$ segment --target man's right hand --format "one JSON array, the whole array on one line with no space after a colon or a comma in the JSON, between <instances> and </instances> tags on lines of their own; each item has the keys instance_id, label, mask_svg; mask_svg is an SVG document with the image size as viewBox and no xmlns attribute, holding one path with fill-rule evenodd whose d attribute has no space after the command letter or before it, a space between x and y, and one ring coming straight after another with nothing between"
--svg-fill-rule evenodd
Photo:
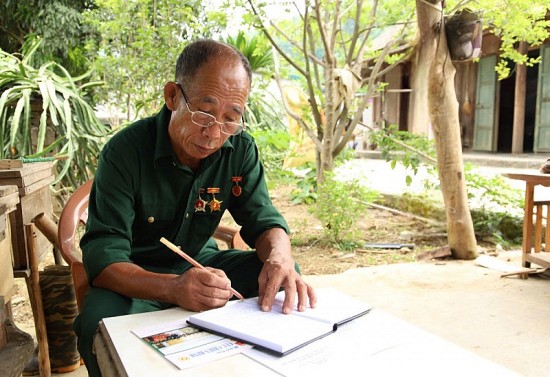
<instances>
[{"instance_id":1,"label":"man's right hand","mask_svg":"<svg viewBox=\"0 0 550 377\"><path fill-rule=\"evenodd\" d=\"M183 308L193 311L203 311L224 306L233 295L230 289L231 285L230 281L222 270L207 267L203 269L193 267L174 279L174 285L172 293L174 297L174 303Z\"/></svg>"},{"instance_id":2,"label":"man's right hand","mask_svg":"<svg viewBox=\"0 0 550 377\"><path fill-rule=\"evenodd\" d=\"M162 301L177 305L185 309L193 311L203 311L224 306L232 296L230 289L231 283L223 271L207 267L203 269L193 267L181 275L156 273L148 271L132 263L121 262L108 265L94 280L93 284L97 287L111 290L120 294L133 298Z\"/></svg>"}]
</instances>

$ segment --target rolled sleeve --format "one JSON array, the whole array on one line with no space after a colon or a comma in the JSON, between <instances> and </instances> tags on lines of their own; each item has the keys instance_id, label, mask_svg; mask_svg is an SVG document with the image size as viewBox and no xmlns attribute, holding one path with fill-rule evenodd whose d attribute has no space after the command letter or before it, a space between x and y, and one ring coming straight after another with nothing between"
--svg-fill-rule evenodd
<instances>
[{"instance_id":1,"label":"rolled sleeve","mask_svg":"<svg viewBox=\"0 0 550 377\"><path fill-rule=\"evenodd\" d=\"M120 155L112 145L108 144L102 153L90 195L88 220L86 228L86 232L81 241L81 246L83 253L83 263L91 283L104 268L113 263L122 262L131 262L131 241L132 237L131 226L134 217L133 204L133 198L128 187L129 178L127 175L131 169L127 166L122 169L118 166L125 166L119 158ZM115 164L112 157L117 155Z\"/></svg>"},{"instance_id":2,"label":"rolled sleeve","mask_svg":"<svg viewBox=\"0 0 550 377\"><path fill-rule=\"evenodd\" d=\"M247 220L243 225L240 231L241 238L250 245L254 245L257 238L266 230L274 228L283 228L288 235L289 231L289 228L287 223L275 207L271 205L272 206L263 206L252 212Z\"/></svg>"}]
</instances>

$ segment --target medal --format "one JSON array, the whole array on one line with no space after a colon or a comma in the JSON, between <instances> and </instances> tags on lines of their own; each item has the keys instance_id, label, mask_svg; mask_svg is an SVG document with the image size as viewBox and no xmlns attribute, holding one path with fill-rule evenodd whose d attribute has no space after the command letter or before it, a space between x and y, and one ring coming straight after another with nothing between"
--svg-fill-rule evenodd
<instances>
[{"instance_id":1,"label":"medal","mask_svg":"<svg viewBox=\"0 0 550 377\"><path fill-rule=\"evenodd\" d=\"M242 188L239 186L239 182L243 181L242 180L242 177L238 176L240 177L235 176L237 177L232 177L232 181L234 184L234 186L232 188L232 192L235 197L239 197L240 196L242 192Z\"/></svg>"},{"instance_id":2,"label":"medal","mask_svg":"<svg viewBox=\"0 0 550 377\"><path fill-rule=\"evenodd\" d=\"M212 199L208 204L210 208L211 212L218 211L222 210L221 209L221 205L222 201L220 201L215 198L215 194L221 193L220 192L220 188L208 188L206 193L212 194Z\"/></svg>"},{"instance_id":3,"label":"medal","mask_svg":"<svg viewBox=\"0 0 550 377\"><path fill-rule=\"evenodd\" d=\"M199 191L198 198L195 202L194 208L195 212L206 212L206 206L208 203L204 200L201 197L201 193L205 192L204 191L204 189L200 189Z\"/></svg>"}]
</instances>

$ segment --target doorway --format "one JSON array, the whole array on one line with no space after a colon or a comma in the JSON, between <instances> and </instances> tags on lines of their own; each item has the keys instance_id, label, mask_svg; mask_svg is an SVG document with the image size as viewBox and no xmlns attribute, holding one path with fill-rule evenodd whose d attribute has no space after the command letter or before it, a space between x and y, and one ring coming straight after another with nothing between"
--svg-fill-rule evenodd
<instances>
[{"instance_id":1,"label":"doorway","mask_svg":"<svg viewBox=\"0 0 550 377\"><path fill-rule=\"evenodd\" d=\"M506 79L500 80L499 91L498 130L497 152L506 153L511 153L512 149L513 121L514 113L515 91L516 71L514 62L509 64L512 66L512 73ZM523 147L523 153L533 153L535 130L537 92L539 63L531 67L527 67L525 117ZM529 51L528 56L531 58L536 58L540 56L540 50Z\"/></svg>"}]
</instances>

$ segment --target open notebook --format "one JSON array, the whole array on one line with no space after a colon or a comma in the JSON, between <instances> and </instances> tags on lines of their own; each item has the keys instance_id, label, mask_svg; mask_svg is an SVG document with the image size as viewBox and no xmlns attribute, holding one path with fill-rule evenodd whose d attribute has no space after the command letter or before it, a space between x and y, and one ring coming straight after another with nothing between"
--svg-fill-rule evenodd
<instances>
[{"instance_id":1,"label":"open notebook","mask_svg":"<svg viewBox=\"0 0 550 377\"><path fill-rule=\"evenodd\" d=\"M201 329L248 343L262 349L281 356L289 353L336 331L339 326L369 312L373 306L333 289L317 289L318 302L316 308L308 308L303 312L294 311L290 314L282 314L282 305L284 298L284 292L279 292L271 312L262 312L258 305L258 298L252 298L242 301L231 301L224 307L191 315L188 319L189 324Z\"/></svg>"}]
</instances>

